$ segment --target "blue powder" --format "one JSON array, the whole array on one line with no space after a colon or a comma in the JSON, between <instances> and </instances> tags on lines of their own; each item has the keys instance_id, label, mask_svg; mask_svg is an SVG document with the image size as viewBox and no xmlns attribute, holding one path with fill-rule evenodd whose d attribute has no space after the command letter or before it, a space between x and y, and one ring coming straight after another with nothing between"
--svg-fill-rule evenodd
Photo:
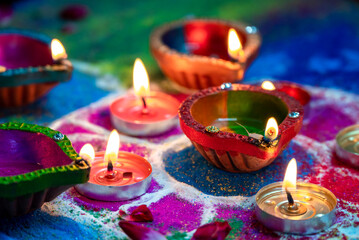
<instances>
[{"instance_id":1,"label":"blue powder","mask_svg":"<svg viewBox=\"0 0 359 240\"><path fill-rule=\"evenodd\" d=\"M287 148L272 164L258 171L250 173L232 173L221 170L212 165L200 155L200 153L192 146L178 152L168 152L163 159L166 171L177 180L188 184L207 194L217 196L252 196L262 187L271 183L283 180L286 167L291 158L295 157L298 165L298 178L302 178L314 173L313 167L314 163L313 156L309 155L305 150L295 142L291 142Z\"/></svg>"},{"instance_id":2,"label":"blue powder","mask_svg":"<svg viewBox=\"0 0 359 240\"><path fill-rule=\"evenodd\" d=\"M5 240L10 239L55 239L59 240L62 239L66 240L73 239L98 239L99 237L96 229L79 223L69 218L61 216L53 216L45 212L37 210L32 213L27 215L15 218L9 219L0 219L0 238Z\"/></svg>"}]
</instances>

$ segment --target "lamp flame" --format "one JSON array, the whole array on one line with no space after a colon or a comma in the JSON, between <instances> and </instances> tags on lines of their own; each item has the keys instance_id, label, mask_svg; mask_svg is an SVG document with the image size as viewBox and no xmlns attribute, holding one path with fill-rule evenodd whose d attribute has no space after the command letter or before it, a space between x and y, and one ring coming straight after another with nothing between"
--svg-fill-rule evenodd
<instances>
[{"instance_id":1,"label":"lamp flame","mask_svg":"<svg viewBox=\"0 0 359 240\"><path fill-rule=\"evenodd\" d=\"M265 137L271 140L273 140L277 138L278 134L278 125L276 119L273 117L272 117L268 119L265 130Z\"/></svg>"},{"instance_id":2,"label":"lamp flame","mask_svg":"<svg viewBox=\"0 0 359 240\"><path fill-rule=\"evenodd\" d=\"M228 33L228 53L232 59L235 59L240 61L243 59L244 55L243 48L242 50L242 45L240 41L239 37L235 29L231 28L230 29Z\"/></svg>"},{"instance_id":3,"label":"lamp flame","mask_svg":"<svg viewBox=\"0 0 359 240\"><path fill-rule=\"evenodd\" d=\"M108 163L116 162L118 157L118 153L120 145L120 137L117 131L118 130L113 130L110 135L108 140L105 154L104 161Z\"/></svg>"},{"instance_id":4,"label":"lamp flame","mask_svg":"<svg viewBox=\"0 0 359 240\"><path fill-rule=\"evenodd\" d=\"M79 155L82 158L90 162L92 162L94 160L95 156L95 152L93 146L90 144L85 144L81 149Z\"/></svg>"},{"instance_id":5,"label":"lamp flame","mask_svg":"<svg viewBox=\"0 0 359 240\"><path fill-rule=\"evenodd\" d=\"M54 61L56 61L62 59L66 59L67 57L67 55L64 47L61 42L57 39L53 39L51 43L51 47L52 57Z\"/></svg>"},{"instance_id":6,"label":"lamp flame","mask_svg":"<svg viewBox=\"0 0 359 240\"><path fill-rule=\"evenodd\" d=\"M149 85L149 78L145 67L141 59L137 58L135 61L133 71L133 85L135 94L139 97L144 97L148 95L149 95L150 90Z\"/></svg>"},{"instance_id":7,"label":"lamp flame","mask_svg":"<svg viewBox=\"0 0 359 240\"><path fill-rule=\"evenodd\" d=\"M266 90L270 90L271 91L276 89L274 85L271 81L264 81L261 86L262 88Z\"/></svg>"},{"instance_id":8,"label":"lamp flame","mask_svg":"<svg viewBox=\"0 0 359 240\"><path fill-rule=\"evenodd\" d=\"M283 182L283 189L287 190L286 191L289 189L296 189L297 168L296 158L292 158L290 162L289 162L286 170L285 175Z\"/></svg>"}]
</instances>

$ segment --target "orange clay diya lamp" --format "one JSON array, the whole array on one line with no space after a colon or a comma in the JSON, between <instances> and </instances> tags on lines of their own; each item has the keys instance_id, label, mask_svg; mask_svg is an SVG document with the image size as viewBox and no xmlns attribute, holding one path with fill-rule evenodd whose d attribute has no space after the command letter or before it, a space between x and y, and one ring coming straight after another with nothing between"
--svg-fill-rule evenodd
<instances>
[{"instance_id":1,"label":"orange clay diya lamp","mask_svg":"<svg viewBox=\"0 0 359 240\"><path fill-rule=\"evenodd\" d=\"M67 55L64 48L57 38L52 40L49 37L31 32L22 30L2 30L0 33L0 106L11 107L23 106L33 102L47 93L51 89L59 83L70 79L71 77L73 68L71 62L67 60Z\"/></svg>"},{"instance_id":2,"label":"orange clay diya lamp","mask_svg":"<svg viewBox=\"0 0 359 240\"><path fill-rule=\"evenodd\" d=\"M202 89L219 85L223 83L237 81L242 79L245 71L257 55L261 42L261 38L256 27L246 25L239 22L219 20L217 19L192 19L173 22L162 26L153 31L150 40L150 48L152 53L159 65L165 75L181 88L190 89Z\"/></svg>"},{"instance_id":3,"label":"orange clay diya lamp","mask_svg":"<svg viewBox=\"0 0 359 240\"><path fill-rule=\"evenodd\" d=\"M268 165L284 150L291 140L301 129L303 117L303 107L298 101L281 92L265 90L258 86L226 83L218 87L214 87L202 90L188 97L182 104L179 110L179 116L181 128L185 134L192 142L198 151L210 162L217 167L224 170L232 172L249 172L256 171Z\"/></svg>"}]
</instances>

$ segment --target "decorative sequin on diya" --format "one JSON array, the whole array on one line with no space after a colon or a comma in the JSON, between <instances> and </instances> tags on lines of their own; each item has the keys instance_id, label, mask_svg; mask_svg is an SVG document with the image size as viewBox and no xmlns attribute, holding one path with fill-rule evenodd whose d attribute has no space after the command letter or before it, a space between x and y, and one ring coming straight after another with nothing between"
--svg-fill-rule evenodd
<instances>
[{"instance_id":1,"label":"decorative sequin on diya","mask_svg":"<svg viewBox=\"0 0 359 240\"><path fill-rule=\"evenodd\" d=\"M281 92L265 90L258 86L254 86L238 84L223 84L222 86L209 88L198 92L188 97L182 104L179 110L179 116L181 128L185 134L192 142L198 151L210 162L217 167L224 170L232 172L250 172L258 170L268 165L284 150L291 140L301 129L303 117L303 107L298 101ZM268 139L264 134L267 120L272 116L278 121L278 136L274 139ZM288 116L291 112L296 112L300 115L294 118ZM218 127L220 131L216 132L209 131L213 126Z\"/></svg>"},{"instance_id":2,"label":"decorative sequin on diya","mask_svg":"<svg viewBox=\"0 0 359 240\"><path fill-rule=\"evenodd\" d=\"M219 20L220 19L192 19L188 20L182 20L166 24L154 30L150 39L150 48L152 53L165 75L174 82L182 87L189 89L203 89L208 87L217 86L223 83L237 81L242 79L245 71L257 55L261 42L261 38L256 27L246 25L239 22ZM239 36L243 49L242 61L233 60L228 53L228 33L230 28L235 29Z\"/></svg>"},{"instance_id":3,"label":"decorative sequin on diya","mask_svg":"<svg viewBox=\"0 0 359 240\"><path fill-rule=\"evenodd\" d=\"M14 29L0 30L0 106L10 107L27 105L35 101L46 94L50 90L60 82L66 81L71 78L73 68L71 62L64 58L56 60L52 59L52 52L50 46L51 38L43 35L27 31Z\"/></svg>"},{"instance_id":4,"label":"decorative sequin on diya","mask_svg":"<svg viewBox=\"0 0 359 240\"><path fill-rule=\"evenodd\" d=\"M26 214L41 207L44 203L52 200L64 191L75 184L87 182L89 177L90 167L87 161L79 158L67 137L52 129L45 127L36 125L21 123L11 123L6 123L0 124L0 217L12 217Z\"/></svg>"}]
</instances>

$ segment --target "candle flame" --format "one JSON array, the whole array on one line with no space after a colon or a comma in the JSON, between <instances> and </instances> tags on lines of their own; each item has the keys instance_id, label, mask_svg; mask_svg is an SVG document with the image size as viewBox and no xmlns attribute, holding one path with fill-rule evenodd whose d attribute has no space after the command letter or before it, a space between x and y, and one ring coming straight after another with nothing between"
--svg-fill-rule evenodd
<instances>
[{"instance_id":1,"label":"candle flame","mask_svg":"<svg viewBox=\"0 0 359 240\"><path fill-rule=\"evenodd\" d=\"M81 149L79 155L82 158L90 162L92 162L94 160L95 156L95 152L93 146L90 144L85 144Z\"/></svg>"},{"instance_id":2,"label":"candle flame","mask_svg":"<svg viewBox=\"0 0 359 240\"><path fill-rule=\"evenodd\" d=\"M287 190L291 188L292 189L296 189L297 168L296 158L292 158L290 162L289 162L286 170L285 175L283 182L283 189Z\"/></svg>"},{"instance_id":3,"label":"candle flame","mask_svg":"<svg viewBox=\"0 0 359 240\"><path fill-rule=\"evenodd\" d=\"M139 97L144 97L148 95L149 95L150 90L149 85L149 78L145 67L141 59L137 58L135 61L133 71L133 85L135 94Z\"/></svg>"},{"instance_id":4,"label":"candle flame","mask_svg":"<svg viewBox=\"0 0 359 240\"><path fill-rule=\"evenodd\" d=\"M240 60L243 56L244 53L243 52L242 45L240 41L239 37L235 29L231 28L230 29L228 33L228 53L232 59Z\"/></svg>"},{"instance_id":5,"label":"candle flame","mask_svg":"<svg viewBox=\"0 0 359 240\"><path fill-rule=\"evenodd\" d=\"M276 89L274 85L271 81L264 81L261 86L262 88L266 90L270 90L271 91Z\"/></svg>"},{"instance_id":6,"label":"candle flame","mask_svg":"<svg viewBox=\"0 0 359 240\"><path fill-rule=\"evenodd\" d=\"M61 42L57 39L53 39L51 43L51 49L53 61L54 60L66 59L67 57L67 55L64 47Z\"/></svg>"},{"instance_id":7,"label":"candle flame","mask_svg":"<svg viewBox=\"0 0 359 240\"><path fill-rule=\"evenodd\" d=\"M271 140L273 140L277 138L278 134L278 125L276 119L273 117L272 117L268 119L265 130L265 137Z\"/></svg>"},{"instance_id":8,"label":"candle flame","mask_svg":"<svg viewBox=\"0 0 359 240\"><path fill-rule=\"evenodd\" d=\"M118 153L120 145L120 137L117 131L118 130L113 130L110 135L108 140L105 155L105 159L104 157L105 162L116 162L118 157Z\"/></svg>"}]
</instances>

